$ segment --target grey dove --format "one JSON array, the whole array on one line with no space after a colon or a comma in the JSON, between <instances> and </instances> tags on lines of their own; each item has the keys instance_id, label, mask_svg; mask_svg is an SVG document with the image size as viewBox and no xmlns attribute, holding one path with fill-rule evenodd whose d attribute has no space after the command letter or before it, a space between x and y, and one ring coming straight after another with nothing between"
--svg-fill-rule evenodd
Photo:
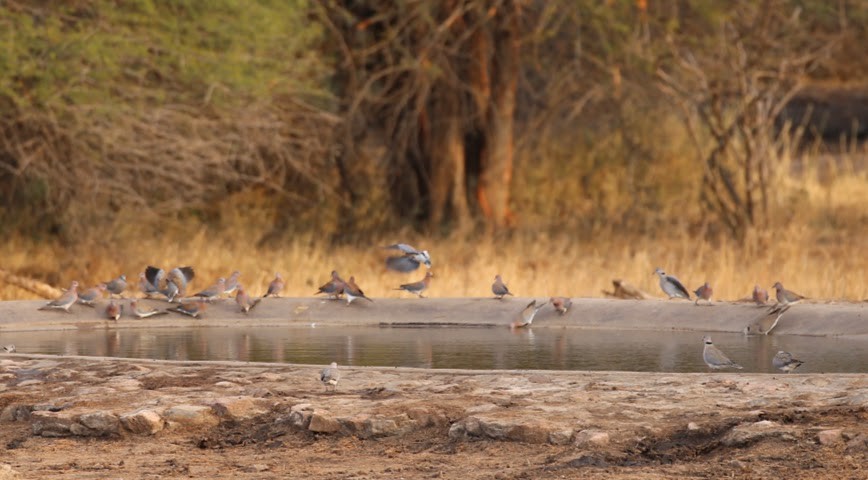
<instances>
[{"instance_id":1,"label":"grey dove","mask_svg":"<svg viewBox=\"0 0 868 480\"><path fill-rule=\"evenodd\" d=\"M77 291L78 285L78 281L73 281L71 284L69 289L57 298L51 301L38 310L58 309L63 310L68 313L72 313L69 310L72 305L76 303L78 296Z\"/></svg>"},{"instance_id":2,"label":"grey dove","mask_svg":"<svg viewBox=\"0 0 868 480\"><path fill-rule=\"evenodd\" d=\"M776 355L773 357L772 361L773 367L787 373L789 373L805 363L797 359L794 359L791 353L784 351L778 351Z\"/></svg>"},{"instance_id":3,"label":"grey dove","mask_svg":"<svg viewBox=\"0 0 868 480\"><path fill-rule=\"evenodd\" d=\"M139 291L148 297L155 295L160 293L159 289L147 279L145 271L139 274Z\"/></svg>"},{"instance_id":4,"label":"grey dove","mask_svg":"<svg viewBox=\"0 0 868 480\"><path fill-rule=\"evenodd\" d=\"M742 369L743 367L735 363L731 360L719 349L713 344L710 336L704 336L703 339L704 344L703 353L703 359L710 369L718 369L729 368Z\"/></svg>"},{"instance_id":5,"label":"grey dove","mask_svg":"<svg viewBox=\"0 0 868 480\"><path fill-rule=\"evenodd\" d=\"M491 287L491 290L497 299L502 299L506 295L513 295L503 281L500 274L495 275L495 280Z\"/></svg>"},{"instance_id":6,"label":"grey dove","mask_svg":"<svg viewBox=\"0 0 868 480\"><path fill-rule=\"evenodd\" d=\"M528 327L532 324L536 314L541 309L548 303L547 301L537 305L535 298L521 311L517 319L510 324L510 328L519 328Z\"/></svg>"},{"instance_id":7,"label":"grey dove","mask_svg":"<svg viewBox=\"0 0 868 480\"><path fill-rule=\"evenodd\" d=\"M195 301L182 303L175 307L167 310L179 313L195 318L199 318L206 309L208 304L204 301L199 300Z\"/></svg>"},{"instance_id":8,"label":"grey dove","mask_svg":"<svg viewBox=\"0 0 868 480\"><path fill-rule=\"evenodd\" d=\"M121 297L123 293L127 287L126 276L123 274L117 278L106 282L105 281L106 289L110 294L110 296L117 295Z\"/></svg>"},{"instance_id":9,"label":"grey dove","mask_svg":"<svg viewBox=\"0 0 868 480\"><path fill-rule=\"evenodd\" d=\"M141 319L148 318L154 316L168 314L168 311L164 310L152 309L145 309L141 307L136 299L132 299L130 302L130 310L135 317Z\"/></svg>"},{"instance_id":10,"label":"grey dove","mask_svg":"<svg viewBox=\"0 0 868 480\"><path fill-rule=\"evenodd\" d=\"M246 314L256 306L261 300L260 298L251 299L245 290L242 284L238 284L237 287L236 299L236 303L240 308L242 313Z\"/></svg>"},{"instance_id":11,"label":"grey dove","mask_svg":"<svg viewBox=\"0 0 868 480\"><path fill-rule=\"evenodd\" d=\"M386 259L386 267L392 270L406 273L418 269L420 265L426 265L427 268L431 268L431 260L430 255L427 250L418 250L407 244L401 243L397 243L383 247L384 249L397 250L403 252L403 255L391 256Z\"/></svg>"},{"instance_id":12,"label":"grey dove","mask_svg":"<svg viewBox=\"0 0 868 480\"><path fill-rule=\"evenodd\" d=\"M682 298L689 299L690 296L687 290L681 282L674 276L667 274L659 267L653 272L659 276L659 283L662 290L671 298Z\"/></svg>"},{"instance_id":13,"label":"grey dove","mask_svg":"<svg viewBox=\"0 0 868 480\"><path fill-rule=\"evenodd\" d=\"M708 302L709 305L712 305L711 299L713 292L712 288L707 281L704 284L697 288L694 292L696 296L695 305L698 305L700 300L704 300Z\"/></svg>"},{"instance_id":14,"label":"grey dove","mask_svg":"<svg viewBox=\"0 0 868 480\"><path fill-rule=\"evenodd\" d=\"M339 370L336 362L332 362L329 366L323 369L320 374L320 380L328 391L330 386L334 392L341 377L341 374Z\"/></svg>"},{"instance_id":15,"label":"grey dove","mask_svg":"<svg viewBox=\"0 0 868 480\"><path fill-rule=\"evenodd\" d=\"M225 292L225 288L226 282L224 278L220 277L215 284L201 291L194 294L193 296L202 298L204 300L209 302L219 297Z\"/></svg>"},{"instance_id":16,"label":"grey dove","mask_svg":"<svg viewBox=\"0 0 868 480\"><path fill-rule=\"evenodd\" d=\"M169 303L173 303L176 298L180 298L180 290L176 284L171 280L167 280L165 289L160 290L160 293L164 295Z\"/></svg>"},{"instance_id":17,"label":"grey dove","mask_svg":"<svg viewBox=\"0 0 868 480\"><path fill-rule=\"evenodd\" d=\"M285 283L280 273L275 273L275 278L271 281L269 285L266 293L263 298L271 296L279 297L285 285Z\"/></svg>"},{"instance_id":18,"label":"grey dove","mask_svg":"<svg viewBox=\"0 0 868 480\"><path fill-rule=\"evenodd\" d=\"M237 289L238 285L238 280L240 276L240 272L236 270L232 272L230 276L225 282L224 294L231 295Z\"/></svg>"},{"instance_id":19,"label":"grey dove","mask_svg":"<svg viewBox=\"0 0 868 480\"><path fill-rule=\"evenodd\" d=\"M433 272L428 271L423 279L419 281L411 283L405 284L400 285L396 290L403 290L416 295L420 298L426 298L421 294L429 287L431 280L434 276Z\"/></svg>"},{"instance_id":20,"label":"grey dove","mask_svg":"<svg viewBox=\"0 0 868 480\"><path fill-rule=\"evenodd\" d=\"M560 315L566 314L571 307L572 303L571 299L567 297L559 297L550 297L549 301L555 309Z\"/></svg>"},{"instance_id":21,"label":"grey dove","mask_svg":"<svg viewBox=\"0 0 868 480\"><path fill-rule=\"evenodd\" d=\"M89 289L79 294L77 302L80 304L93 307L96 301L102 298L102 294L106 289L106 285L103 283L101 283L96 286Z\"/></svg>"},{"instance_id":22,"label":"grey dove","mask_svg":"<svg viewBox=\"0 0 868 480\"><path fill-rule=\"evenodd\" d=\"M331 273L331 280L319 287L318 291L314 295L322 293L326 293L330 299L338 299L343 292L344 294L345 282L340 277L337 272L333 270Z\"/></svg>"},{"instance_id":23,"label":"grey dove","mask_svg":"<svg viewBox=\"0 0 868 480\"><path fill-rule=\"evenodd\" d=\"M366 296L362 290L355 282L354 276L350 276L347 282L345 283L343 291L346 296L347 300L347 307L357 298L361 298L373 303L373 300Z\"/></svg>"}]
</instances>

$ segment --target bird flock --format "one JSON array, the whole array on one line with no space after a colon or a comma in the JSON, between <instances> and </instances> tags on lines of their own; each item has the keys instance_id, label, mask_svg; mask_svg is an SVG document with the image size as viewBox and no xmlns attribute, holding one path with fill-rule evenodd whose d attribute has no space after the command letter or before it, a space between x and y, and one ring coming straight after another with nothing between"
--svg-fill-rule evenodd
<instances>
[{"instance_id":1,"label":"bird flock","mask_svg":"<svg viewBox=\"0 0 868 480\"><path fill-rule=\"evenodd\" d=\"M95 308L107 293L110 299L103 311L104 318L117 321L125 314L138 319L175 313L199 319L212 303L233 295L240 313L249 314L264 298L280 296L285 284L280 272L276 274L261 297L252 297L240 281L241 272L236 270L227 277L221 277L208 287L190 294L187 289L197 274L191 266L177 266L167 272L160 267L148 266L139 274L137 289L146 298L164 298L171 306L164 309L142 307L137 298L123 298L128 286L125 274L79 292L80 285L76 280L57 298L42 306L38 310L60 310L70 313L70 308L77 304ZM396 243L381 248L398 253L385 258L386 269L404 273L415 271L424 265L427 270L422 280L399 285L395 290L408 292L422 299L433 278L431 255L427 250L419 250L406 243ZM354 276L344 280L337 271L332 271L329 280L318 288L314 295L323 295L332 300L345 299L347 307L359 298L374 303L358 285ZM512 330L531 327L538 312L548 304L560 315L565 315L572 305L572 299L562 296L553 296L539 303L535 298L516 314L509 326ZM679 279L658 267L653 271L659 278L660 289L670 298L692 299L690 293ZM709 369L743 368L732 361L705 336L702 357ZM784 288L780 281L773 285L777 301L768 311L779 314L806 297ZM788 352L779 351L772 360L774 368L789 373L804 363ZM695 305L712 305L713 289L707 281L694 290ZM491 291L497 301L513 295L501 276L497 273L491 286ZM336 363L321 371L321 382L334 389L340 377ZM758 305L767 305L769 293L756 285L750 298ZM15 352L14 344L3 347L5 352Z\"/></svg>"}]
</instances>

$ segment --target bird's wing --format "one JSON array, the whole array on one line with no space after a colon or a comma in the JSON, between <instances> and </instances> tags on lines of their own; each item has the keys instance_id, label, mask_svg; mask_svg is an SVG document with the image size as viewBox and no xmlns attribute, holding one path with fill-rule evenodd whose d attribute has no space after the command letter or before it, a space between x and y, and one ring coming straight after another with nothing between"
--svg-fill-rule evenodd
<instances>
[{"instance_id":1,"label":"bird's wing","mask_svg":"<svg viewBox=\"0 0 868 480\"><path fill-rule=\"evenodd\" d=\"M394 244L382 247L384 249L395 250L399 250L407 254L416 254L420 252L413 247L407 244L403 243Z\"/></svg>"},{"instance_id":2,"label":"bird's wing","mask_svg":"<svg viewBox=\"0 0 868 480\"><path fill-rule=\"evenodd\" d=\"M684 286L675 276L667 275L667 279L676 289L682 293L689 299L690 295L687 290Z\"/></svg>"},{"instance_id":3,"label":"bird's wing","mask_svg":"<svg viewBox=\"0 0 868 480\"><path fill-rule=\"evenodd\" d=\"M412 254L407 254L409 255L393 256L386 258L385 262L388 269L405 273L416 270L420 266L420 262L416 260Z\"/></svg>"},{"instance_id":4,"label":"bird's wing","mask_svg":"<svg viewBox=\"0 0 868 480\"><path fill-rule=\"evenodd\" d=\"M147 266L145 272L145 276L148 282L150 282L155 288L159 289L161 280L165 276L165 272L161 269L157 267L151 266Z\"/></svg>"}]
</instances>

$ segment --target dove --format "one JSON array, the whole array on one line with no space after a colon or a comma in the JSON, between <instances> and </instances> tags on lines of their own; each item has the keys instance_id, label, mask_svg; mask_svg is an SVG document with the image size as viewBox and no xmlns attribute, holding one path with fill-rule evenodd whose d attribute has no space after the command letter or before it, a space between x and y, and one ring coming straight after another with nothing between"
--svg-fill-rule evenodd
<instances>
[{"instance_id":1,"label":"dove","mask_svg":"<svg viewBox=\"0 0 868 480\"><path fill-rule=\"evenodd\" d=\"M670 299L678 297L681 298L689 299L690 296L687 290L677 278L671 275L667 275L660 267L656 268L654 273L659 276L659 283L662 290L668 295Z\"/></svg>"},{"instance_id":2,"label":"dove","mask_svg":"<svg viewBox=\"0 0 868 480\"><path fill-rule=\"evenodd\" d=\"M11 344L9 344L4 346L3 347L3 351L7 353L14 353L16 352L16 348L15 345Z\"/></svg>"},{"instance_id":3,"label":"dove","mask_svg":"<svg viewBox=\"0 0 868 480\"><path fill-rule=\"evenodd\" d=\"M339 277L337 272L333 270L331 273L331 280L323 285L319 287L318 291L314 295L322 293L326 293L330 299L338 299L341 294L344 293L346 283Z\"/></svg>"},{"instance_id":4,"label":"dove","mask_svg":"<svg viewBox=\"0 0 868 480\"><path fill-rule=\"evenodd\" d=\"M494 293L496 299L502 299L506 295L513 295L508 289L502 280L501 275L497 274L495 277L495 280L491 287L492 292Z\"/></svg>"},{"instance_id":5,"label":"dove","mask_svg":"<svg viewBox=\"0 0 868 480\"><path fill-rule=\"evenodd\" d=\"M106 284L101 283L96 286L91 288L78 295L77 303L84 305L94 307L94 303L98 300L102 298L102 292L106 291Z\"/></svg>"},{"instance_id":6,"label":"dove","mask_svg":"<svg viewBox=\"0 0 868 480\"><path fill-rule=\"evenodd\" d=\"M126 276L122 274L118 278L105 282L106 290L110 293L110 297L114 295L117 295L121 297L127 286Z\"/></svg>"},{"instance_id":7,"label":"dove","mask_svg":"<svg viewBox=\"0 0 868 480\"><path fill-rule=\"evenodd\" d=\"M153 284L148 280L145 272L139 273L139 291L148 297L155 295L160 293L158 287Z\"/></svg>"},{"instance_id":8,"label":"dove","mask_svg":"<svg viewBox=\"0 0 868 480\"><path fill-rule=\"evenodd\" d=\"M760 306L764 306L767 302L769 298L768 292L765 290L760 288L759 285L755 285L755 287L752 293L752 299L756 304Z\"/></svg>"},{"instance_id":9,"label":"dove","mask_svg":"<svg viewBox=\"0 0 868 480\"><path fill-rule=\"evenodd\" d=\"M174 303L175 298L180 298L180 292L178 286L171 280L167 280L165 289L160 290L159 294L160 293L164 295L169 303Z\"/></svg>"},{"instance_id":10,"label":"dove","mask_svg":"<svg viewBox=\"0 0 868 480\"><path fill-rule=\"evenodd\" d=\"M733 362L719 349L713 344L710 336L704 336L703 339L704 344L703 355L703 359L710 369L734 368L738 369L742 369L743 367Z\"/></svg>"},{"instance_id":11,"label":"dove","mask_svg":"<svg viewBox=\"0 0 868 480\"><path fill-rule=\"evenodd\" d=\"M571 299L566 297L550 297L549 301L560 315L563 315L567 313L572 304Z\"/></svg>"},{"instance_id":12,"label":"dove","mask_svg":"<svg viewBox=\"0 0 868 480\"><path fill-rule=\"evenodd\" d=\"M713 305L711 301L711 297L714 291L707 281L702 286L698 287L694 292L696 296L695 305L698 305L699 300L704 300L708 302L708 305Z\"/></svg>"},{"instance_id":13,"label":"dove","mask_svg":"<svg viewBox=\"0 0 868 480\"><path fill-rule=\"evenodd\" d=\"M123 306L118 304L111 300L107 306L106 305L105 313L108 318L115 321L119 320L123 311Z\"/></svg>"},{"instance_id":14,"label":"dove","mask_svg":"<svg viewBox=\"0 0 868 480\"><path fill-rule=\"evenodd\" d=\"M171 304L175 297L183 297L186 293L186 288L189 282L195 278L195 273L192 267L187 266L181 267L177 267L171 270L168 275L160 268L152 266L147 266L145 273L146 280L150 282L154 289L160 293L165 295ZM165 289L161 288L162 282L165 277L167 284ZM173 286L168 285L169 281L173 283Z\"/></svg>"},{"instance_id":15,"label":"dove","mask_svg":"<svg viewBox=\"0 0 868 480\"><path fill-rule=\"evenodd\" d=\"M421 294L429 287L431 279L435 276L432 271L428 271L423 279L419 281L411 283L405 284L400 285L396 290L403 290L416 295L420 298L426 298Z\"/></svg>"},{"instance_id":16,"label":"dove","mask_svg":"<svg viewBox=\"0 0 868 480\"><path fill-rule=\"evenodd\" d=\"M788 305L795 304L806 298L803 296L789 290L786 290L780 282L776 282L773 287L776 291L776 298L779 304L784 305Z\"/></svg>"},{"instance_id":17,"label":"dove","mask_svg":"<svg viewBox=\"0 0 868 480\"><path fill-rule=\"evenodd\" d=\"M404 255L391 256L386 259L386 267L392 270L406 273L418 269L420 265L424 264L427 268L431 269L431 259L427 250L418 250L407 244L401 243L398 243L382 247L384 249L401 251Z\"/></svg>"},{"instance_id":18,"label":"dove","mask_svg":"<svg viewBox=\"0 0 868 480\"><path fill-rule=\"evenodd\" d=\"M357 284L355 283L354 276L350 276L349 280L344 285L343 291L347 298L347 307L357 298L362 298L367 300L373 303L373 300L367 297Z\"/></svg>"},{"instance_id":19,"label":"dove","mask_svg":"<svg viewBox=\"0 0 868 480\"><path fill-rule=\"evenodd\" d=\"M72 305L76 303L78 296L77 292L78 282L73 280L69 289L57 298L51 301L38 310L61 309L68 313L72 313L69 310Z\"/></svg>"},{"instance_id":20,"label":"dove","mask_svg":"<svg viewBox=\"0 0 868 480\"><path fill-rule=\"evenodd\" d=\"M541 309L548 303L547 301L537 305L535 298L520 312L519 317L510 324L511 329L517 328L530 327L537 312Z\"/></svg>"},{"instance_id":21,"label":"dove","mask_svg":"<svg viewBox=\"0 0 868 480\"><path fill-rule=\"evenodd\" d=\"M241 273L237 270L232 272L230 276L225 282L225 287L223 293L231 295L237 288L238 283L238 279Z\"/></svg>"},{"instance_id":22,"label":"dove","mask_svg":"<svg viewBox=\"0 0 868 480\"><path fill-rule=\"evenodd\" d=\"M323 369L320 374L320 380L324 385L327 392L330 386L332 387L332 391L335 391L337 384L341 377L341 375L336 362L332 362L329 366Z\"/></svg>"},{"instance_id":23,"label":"dove","mask_svg":"<svg viewBox=\"0 0 868 480\"><path fill-rule=\"evenodd\" d=\"M199 318L206 309L208 304L205 301L199 300L195 301L189 302L179 304L177 307L175 307L167 310L180 313L184 315L190 316L194 318Z\"/></svg>"},{"instance_id":24,"label":"dove","mask_svg":"<svg viewBox=\"0 0 868 480\"><path fill-rule=\"evenodd\" d=\"M784 351L778 351L776 355L773 357L772 361L773 367L787 373L789 373L805 363L797 359L794 359L791 353Z\"/></svg>"},{"instance_id":25,"label":"dove","mask_svg":"<svg viewBox=\"0 0 868 480\"><path fill-rule=\"evenodd\" d=\"M269 285L266 293L263 298L271 296L275 297L279 297L280 292L282 291L285 285L284 281L280 273L275 273L275 278L271 281Z\"/></svg>"},{"instance_id":26,"label":"dove","mask_svg":"<svg viewBox=\"0 0 868 480\"><path fill-rule=\"evenodd\" d=\"M237 291L235 299L238 306L241 308L241 312L246 314L256 306L262 299L257 298L252 300L244 289L242 284L237 284Z\"/></svg>"},{"instance_id":27,"label":"dove","mask_svg":"<svg viewBox=\"0 0 868 480\"><path fill-rule=\"evenodd\" d=\"M140 308L137 300L134 299L130 301L130 310L135 317L142 319L154 316L168 314L167 310L147 309Z\"/></svg>"},{"instance_id":28,"label":"dove","mask_svg":"<svg viewBox=\"0 0 868 480\"><path fill-rule=\"evenodd\" d=\"M201 291L194 294L193 296L201 298L208 302L212 300L217 298L224 293L225 289L226 282L224 278L220 277L215 284Z\"/></svg>"}]
</instances>

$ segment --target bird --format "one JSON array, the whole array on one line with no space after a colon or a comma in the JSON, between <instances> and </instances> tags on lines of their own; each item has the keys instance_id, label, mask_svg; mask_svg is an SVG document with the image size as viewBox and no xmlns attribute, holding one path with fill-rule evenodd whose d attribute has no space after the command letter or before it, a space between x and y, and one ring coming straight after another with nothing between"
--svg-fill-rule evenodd
<instances>
[{"instance_id":1,"label":"bird","mask_svg":"<svg viewBox=\"0 0 868 480\"><path fill-rule=\"evenodd\" d=\"M133 298L130 302L130 310L133 314L135 316L140 319L147 318L154 316L168 314L168 311L164 310L152 309L145 310L140 308L137 300Z\"/></svg>"},{"instance_id":2,"label":"bird","mask_svg":"<svg viewBox=\"0 0 868 480\"><path fill-rule=\"evenodd\" d=\"M223 293L230 295L237 289L238 283L238 279L241 273L237 270L232 272L228 279L225 282L225 287Z\"/></svg>"},{"instance_id":3,"label":"bird","mask_svg":"<svg viewBox=\"0 0 868 480\"><path fill-rule=\"evenodd\" d=\"M201 291L194 294L193 297L199 297L203 299L208 302L219 297L225 292L226 280L222 277L220 277L215 284Z\"/></svg>"},{"instance_id":4,"label":"bird","mask_svg":"<svg viewBox=\"0 0 868 480\"><path fill-rule=\"evenodd\" d=\"M354 276L350 276L349 280L348 280L344 286L343 291L346 296L347 300L347 307L357 298L362 298L367 300L373 303L373 300L366 296L359 286L355 283Z\"/></svg>"},{"instance_id":5,"label":"bird","mask_svg":"<svg viewBox=\"0 0 868 480\"><path fill-rule=\"evenodd\" d=\"M491 289L494 294L496 299L502 299L506 295L514 296L507 288L502 279L500 274L495 275L495 280L491 287Z\"/></svg>"},{"instance_id":6,"label":"bird","mask_svg":"<svg viewBox=\"0 0 868 480\"><path fill-rule=\"evenodd\" d=\"M263 298L270 296L279 297L280 292L284 289L285 283L280 273L275 273L275 278L271 281L269 285L266 293Z\"/></svg>"},{"instance_id":7,"label":"bird","mask_svg":"<svg viewBox=\"0 0 868 480\"><path fill-rule=\"evenodd\" d=\"M764 306L767 302L769 298L767 290L761 289L759 285L755 285L755 287L752 293L752 299L756 304L760 306Z\"/></svg>"},{"instance_id":8,"label":"bird","mask_svg":"<svg viewBox=\"0 0 868 480\"><path fill-rule=\"evenodd\" d=\"M242 284L237 284L237 291L235 299L237 304L241 309L242 313L247 313L255 307L262 299L258 298L252 300L244 289Z\"/></svg>"},{"instance_id":9,"label":"bird","mask_svg":"<svg viewBox=\"0 0 868 480\"><path fill-rule=\"evenodd\" d=\"M97 300L102 298L102 293L107 289L106 284L101 283L79 294L77 301L80 304L93 307Z\"/></svg>"},{"instance_id":10,"label":"bird","mask_svg":"<svg viewBox=\"0 0 868 480\"><path fill-rule=\"evenodd\" d=\"M72 305L76 303L78 296L77 292L78 282L73 280L69 289L65 291L62 295L39 308L39 310L60 309L68 313L72 313L69 310Z\"/></svg>"},{"instance_id":11,"label":"bird","mask_svg":"<svg viewBox=\"0 0 868 480\"><path fill-rule=\"evenodd\" d=\"M510 329L529 327L532 323L537 312L545 306L549 302L547 301L537 305L535 299L534 299L520 312L519 317L510 324Z\"/></svg>"},{"instance_id":12,"label":"bird","mask_svg":"<svg viewBox=\"0 0 868 480\"><path fill-rule=\"evenodd\" d=\"M788 305L795 304L806 298L803 296L789 290L786 290L779 281L774 284L773 288L776 290L776 298L778 303L782 305Z\"/></svg>"},{"instance_id":13,"label":"bird","mask_svg":"<svg viewBox=\"0 0 868 480\"><path fill-rule=\"evenodd\" d=\"M161 268L153 266L147 266L145 272L146 278L158 292L163 293L164 289L161 289L162 281L164 278L168 281L173 282L175 286L174 290L176 296L184 296L186 293L186 288L189 282L195 278L195 272L193 268L189 266L177 267L170 270L168 276ZM166 289L169 289L168 284Z\"/></svg>"},{"instance_id":14,"label":"bird","mask_svg":"<svg viewBox=\"0 0 868 480\"><path fill-rule=\"evenodd\" d=\"M550 297L549 301L560 315L566 314L570 308L572 304L572 300L567 297Z\"/></svg>"},{"instance_id":15,"label":"bird","mask_svg":"<svg viewBox=\"0 0 868 480\"><path fill-rule=\"evenodd\" d=\"M653 272L659 276L659 283L662 290L668 295L670 299L677 297L688 299L691 298L687 290L679 280L674 276L667 274L659 267Z\"/></svg>"},{"instance_id":16,"label":"bird","mask_svg":"<svg viewBox=\"0 0 868 480\"><path fill-rule=\"evenodd\" d=\"M323 369L320 374L320 380L328 391L329 387L332 387L332 391L335 391L337 384L341 377L340 371L338 369L336 362L332 362L329 366Z\"/></svg>"},{"instance_id":17,"label":"bird","mask_svg":"<svg viewBox=\"0 0 868 480\"><path fill-rule=\"evenodd\" d=\"M139 273L139 291L149 297L160 293L159 288L153 284L148 280L145 272Z\"/></svg>"},{"instance_id":18,"label":"bird","mask_svg":"<svg viewBox=\"0 0 868 480\"><path fill-rule=\"evenodd\" d=\"M346 283L341 279L337 272L334 269L331 273L331 280L319 287L318 291L314 295L322 293L326 293L330 299L338 299L342 293L344 293Z\"/></svg>"},{"instance_id":19,"label":"bird","mask_svg":"<svg viewBox=\"0 0 868 480\"><path fill-rule=\"evenodd\" d=\"M14 344L10 344L3 346L3 351L7 353L12 353L16 352L16 348Z\"/></svg>"},{"instance_id":20,"label":"bird","mask_svg":"<svg viewBox=\"0 0 868 480\"><path fill-rule=\"evenodd\" d=\"M171 308L167 310L187 315L195 318L199 318L203 312L207 309L208 304L204 301L200 300L193 301L179 304L177 307Z\"/></svg>"},{"instance_id":21,"label":"bird","mask_svg":"<svg viewBox=\"0 0 868 480\"><path fill-rule=\"evenodd\" d=\"M427 250L418 250L407 244L401 243L394 244L382 247L384 249L402 251L402 255L391 256L386 259L386 267L392 270L405 273L415 271L419 266L423 264L430 269L432 265L430 255Z\"/></svg>"},{"instance_id":22,"label":"bird","mask_svg":"<svg viewBox=\"0 0 868 480\"><path fill-rule=\"evenodd\" d=\"M772 361L773 367L787 373L789 373L803 364L804 362L797 359L794 359L791 353L784 351L778 351L776 355L773 357Z\"/></svg>"},{"instance_id":23,"label":"bird","mask_svg":"<svg viewBox=\"0 0 868 480\"><path fill-rule=\"evenodd\" d=\"M159 291L159 293L163 294L166 298L169 303L174 303L174 300L180 296L180 290L176 284L171 280L167 280L166 284L166 288Z\"/></svg>"},{"instance_id":24,"label":"bird","mask_svg":"<svg viewBox=\"0 0 868 480\"><path fill-rule=\"evenodd\" d=\"M110 293L110 297L114 295L122 296L123 293L127 287L126 276L122 274L115 279L109 281L103 282L106 286L106 290Z\"/></svg>"},{"instance_id":25,"label":"bird","mask_svg":"<svg viewBox=\"0 0 868 480\"><path fill-rule=\"evenodd\" d=\"M704 346L703 353L703 359L710 369L734 368L739 369L744 368L731 360L719 349L712 342L711 337L707 335L703 337Z\"/></svg>"},{"instance_id":26,"label":"bird","mask_svg":"<svg viewBox=\"0 0 868 480\"><path fill-rule=\"evenodd\" d=\"M408 292L416 295L420 298L426 298L421 294L429 287L431 280L434 276L433 272L428 271L423 279L419 281L411 283L405 284L400 285L396 290L404 290Z\"/></svg>"},{"instance_id":27,"label":"bird","mask_svg":"<svg viewBox=\"0 0 868 480\"><path fill-rule=\"evenodd\" d=\"M123 311L123 306L118 304L111 300L107 306L106 305L105 313L108 318L115 321L119 320Z\"/></svg>"},{"instance_id":28,"label":"bird","mask_svg":"<svg viewBox=\"0 0 868 480\"><path fill-rule=\"evenodd\" d=\"M694 292L696 296L695 305L698 305L699 300L704 300L708 302L708 305L713 305L711 301L711 297L714 291L707 281L704 284L697 288Z\"/></svg>"}]
</instances>

